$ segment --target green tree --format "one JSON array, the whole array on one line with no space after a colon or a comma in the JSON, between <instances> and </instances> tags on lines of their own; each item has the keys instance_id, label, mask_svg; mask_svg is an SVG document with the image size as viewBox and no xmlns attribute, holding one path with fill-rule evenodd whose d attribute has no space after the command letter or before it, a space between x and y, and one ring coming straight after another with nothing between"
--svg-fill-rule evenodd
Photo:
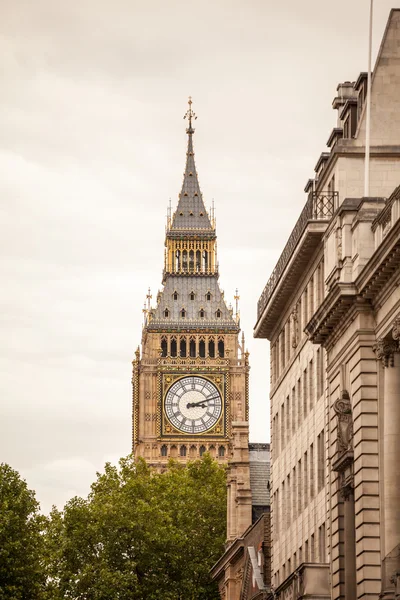
<instances>
[{"instance_id":1,"label":"green tree","mask_svg":"<svg viewBox=\"0 0 400 600\"><path fill-rule=\"evenodd\" d=\"M155 473L141 460L136 463L129 457L120 461L119 468L107 464L104 473L99 474L87 499L74 498L67 503L62 513L55 510L51 513L46 537L48 588L48 597L54 600L69 598L76 600L201 600L217 600L218 592L209 577L209 569L223 552L225 535L226 501L226 484L225 471L209 455L184 467L172 461L164 473Z\"/></svg>"},{"instance_id":2,"label":"green tree","mask_svg":"<svg viewBox=\"0 0 400 600\"><path fill-rule=\"evenodd\" d=\"M35 498L34 492L28 489L26 482L21 479L20 475L7 464L1 463L0 468L0 600L41 600L44 587L44 573L42 563L43 537L42 532L45 520L39 513L39 505Z\"/></svg>"}]
</instances>

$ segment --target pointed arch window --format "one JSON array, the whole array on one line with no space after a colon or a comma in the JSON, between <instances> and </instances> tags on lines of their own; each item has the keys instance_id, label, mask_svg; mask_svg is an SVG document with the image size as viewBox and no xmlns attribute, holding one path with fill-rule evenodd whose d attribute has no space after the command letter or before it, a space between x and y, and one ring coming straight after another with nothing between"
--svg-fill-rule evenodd
<instances>
[{"instance_id":1,"label":"pointed arch window","mask_svg":"<svg viewBox=\"0 0 400 600\"><path fill-rule=\"evenodd\" d=\"M170 313L168 308L165 308L164 313L164 317L167 318L170 316Z\"/></svg>"},{"instance_id":2,"label":"pointed arch window","mask_svg":"<svg viewBox=\"0 0 400 600\"><path fill-rule=\"evenodd\" d=\"M199 314L200 318L204 318L205 316L205 312L203 308L201 308L199 312Z\"/></svg>"},{"instance_id":3,"label":"pointed arch window","mask_svg":"<svg viewBox=\"0 0 400 600\"><path fill-rule=\"evenodd\" d=\"M171 340L171 344L170 349L171 357L176 357L177 355L177 342L176 338L172 338Z\"/></svg>"},{"instance_id":4,"label":"pointed arch window","mask_svg":"<svg viewBox=\"0 0 400 600\"><path fill-rule=\"evenodd\" d=\"M186 311L183 307L180 312L181 318L185 318L186 316Z\"/></svg>"},{"instance_id":5,"label":"pointed arch window","mask_svg":"<svg viewBox=\"0 0 400 600\"><path fill-rule=\"evenodd\" d=\"M216 453L216 449L214 445L211 445L209 448L209 452L211 457L214 458L215 458Z\"/></svg>"},{"instance_id":6,"label":"pointed arch window","mask_svg":"<svg viewBox=\"0 0 400 600\"><path fill-rule=\"evenodd\" d=\"M182 267L184 272L186 272L188 269L188 254L187 250L183 250L182 255Z\"/></svg>"},{"instance_id":7,"label":"pointed arch window","mask_svg":"<svg viewBox=\"0 0 400 600\"><path fill-rule=\"evenodd\" d=\"M178 453L178 449L176 445L172 445L170 449L170 457L173 458L177 458Z\"/></svg>"},{"instance_id":8,"label":"pointed arch window","mask_svg":"<svg viewBox=\"0 0 400 600\"><path fill-rule=\"evenodd\" d=\"M221 317L222 314L220 309L217 309L216 313L216 317L218 318L222 318Z\"/></svg>"},{"instance_id":9,"label":"pointed arch window","mask_svg":"<svg viewBox=\"0 0 400 600\"><path fill-rule=\"evenodd\" d=\"M173 296L173 300L177 301L176 300L178 299L178 295L177 291L174 291Z\"/></svg>"},{"instance_id":10,"label":"pointed arch window","mask_svg":"<svg viewBox=\"0 0 400 600\"><path fill-rule=\"evenodd\" d=\"M212 358L216 357L215 356L215 343L213 339L210 339L209 342L209 356Z\"/></svg>"},{"instance_id":11,"label":"pointed arch window","mask_svg":"<svg viewBox=\"0 0 400 600\"><path fill-rule=\"evenodd\" d=\"M209 292L207 292L206 296L206 300L209 301L211 301L211 293Z\"/></svg>"},{"instance_id":12,"label":"pointed arch window","mask_svg":"<svg viewBox=\"0 0 400 600\"><path fill-rule=\"evenodd\" d=\"M195 254L193 250L190 250L189 253L189 271L193 273L194 272L194 268ZM192 215L194 214L192 213L191 213Z\"/></svg>"},{"instance_id":13,"label":"pointed arch window","mask_svg":"<svg viewBox=\"0 0 400 600\"><path fill-rule=\"evenodd\" d=\"M189 451L190 458L195 458L197 453L197 449L195 445L191 445Z\"/></svg>"},{"instance_id":14,"label":"pointed arch window","mask_svg":"<svg viewBox=\"0 0 400 600\"><path fill-rule=\"evenodd\" d=\"M190 300L193 301L195 300L195 293L192 291L190 294Z\"/></svg>"},{"instance_id":15,"label":"pointed arch window","mask_svg":"<svg viewBox=\"0 0 400 600\"><path fill-rule=\"evenodd\" d=\"M201 254L200 250L197 250L196 253L196 271L198 274L201 270Z\"/></svg>"},{"instance_id":16,"label":"pointed arch window","mask_svg":"<svg viewBox=\"0 0 400 600\"><path fill-rule=\"evenodd\" d=\"M187 345L186 340L185 338L181 338L180 343L180 357L186 357L187 353Z\"/></svg>"},{"instance_id":17,"label":"pointed arch window","mask_svg":"<svg viewBox=\"0 0 400 600\"><path fill-rule=\"evenodd\" d=\"M203 262L204 270L207 274L208 270L208 253L205 249L203 252Z\"/></svg>"},{"instance_id":18,"label":"pointed arch window","mask_svg":"<svg viewBox=\"0 0 400 600\"><path fill-rule=\"evenodd\" d=\"M189 347L189 351L191 359L192 358L196 357L196 343L195 338L190 338Z\"/></svg>"},{"instance_id":19,"label":"pointed arch window","mask_svg":"<svg viewBox=\"0 0 400 600\"><path fill-rule=\"evenodd\" d=\"M175 263L175 269L178 273L180 271L181 267L181 251L177 249L175 257L176 258Z\"/></svg>"},{"instance_id":20,"label":"pointed arch window","mask_svg":"<svg viewBox=\"0 0 400 600\"><path fill-rule=\"evenodd\" d=\"M223 340L219 340L218 343L218 353L219 357L224 358L224 342Z\"/></svg>"},{"instance_id":21,"label":"pointed arch window","mask_svg":"<svg viewBox=\"0 0 400 600\"><path fill-rule=\"evenodd\" d=\"M168 449L167 451L167 447L165 444L161 446L161 455L162 457L166 457L167 455Z\"/></svg>"},{"instance_id":22,"label":"pointed arch window","mask_svg":"<svg viewBox=\"0 0 400 600\"><path fill-rule=\"evenodd\" d=\"M161 339L161 355L162 357L166 357L167 355L167 347L168 349L167 342L167 337L163 336Z\"/></svg>"},{"instance_id":23,"label":"pointed arch window","mask_svg":"<svg viewBox=\"0 0 400 600\"><path fill-rule=\"evenodd\" d=\"M218 456L220 457L224 457L225 455L225 448L224 446L220 446L218 450Z\"/></svg>"},{"instance_id":24,"label":"pointed arch window","mask_svg":"<svg viewBox=\"0 0 400 600\"><path fill-rule=\"evenodd\" d=\"M205 453L206 451L206 447L203 445L201 445L199 449L199 454L201 458Z\"/></svg>"},{"instance_id":25,"label":"pointed arch window","mask_svg":"<svg viewBox=\"0 0 400 600\"><path fill-rule=\"evenodd\" d=\"M199 355L201 358L205 358L206 354L206 349L205 340L203 339L201 339L199 343Z\"/></svg>"},{"instance_id":26,"label":"pointed arch window","mask_svg":"<svg viewBox=\"0 0 400 600\"><path fill-rule=\"evenodd\" d=\"M184 445L180 447L180 456L182 457L186 457L187 453L187 447Z\"/></svg>"}]
</instances>

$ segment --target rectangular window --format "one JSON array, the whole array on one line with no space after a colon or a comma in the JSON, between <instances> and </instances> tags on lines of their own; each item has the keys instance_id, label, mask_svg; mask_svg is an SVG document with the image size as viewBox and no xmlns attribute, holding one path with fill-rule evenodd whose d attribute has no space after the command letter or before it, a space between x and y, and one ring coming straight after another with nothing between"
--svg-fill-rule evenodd
<instances>
[{"instance_id":1,"label":"rectangular window","mask_svg":"<svg viewBox=\"0 0 400 600\"><path fill-rule=\"evenodd\" d=\"M294 386L292 389L292 412L291 416L292 426L292 434L294 434L296 430L296 390Z\"/></svg>"},{"instance_id":2,"label":"rectangular window","mask_svg":"<svg viewBox=\"0 0 400 600\"><path fill-rule=\"evenodd\" d=\"M297 497L298 495L297 504L298 513L299 515L302 511L302 505L303 507L302 500L302 496L303 492L302 485L302 477L301 458L298 462L298 467L297 465L298 473L297 490L298 492Z\"/></svg>"},{"instance_id":3,"label":"rectangular window","mask_svg":"<svg viewBox=\"0 0 400 600\"><path fill-rule=\"evenodd\" d=\"M307 368L306 368L303 373L303 411L304 419L307 415L308 411L308 373Z\"/></svg>"},{"instance_id":4,"label":"rectangular window","mask_svg":"<svg viewBox=\"0 0 400 600\"><path fill-rule=\"evenodd\" d=\"M314 313L314 275L312 275L309 284L309 319L311 319L311 318Z\"/></svg>"},{"instance_id":5,"label":"rectangular window","mask_svg":"<svg viewBox=\"0 0 400 600\"><path fill-rule=\"evenodd\" d=\"M286 413L286 435L287 443L291 442L290 441L291 434L290 423L290 402L289 395L286 399L286 409L285 407Z\"/></svg>"},{"instance_id":6,"label":"rectangular window","mask_svg":"<svg viewBox=\"0 0 400 600\"><path fill-rule=\"evenodd\" d=\"M285 411L284 404L282 404L281 407L281 451L284 449L285 445Z\"/></svg>"},{"instance_id":7,"label":"rectangular window","mask_svg":"<svg viewBox=\"0 0 400 600\"><path fill-rule=\"evenodd\" d=\"M305 542L304 560L304 562L306 562L306 564L309 560L309 542L307 539Z\"/></svg>"},{"instance_id":8,"label":"rectangular window","mask_svg":"<svg viewBox=\"0 0 400 600\"><path fill-rule=\"evenodd\" d=\"M285 367L285 330L284 328L280 335L281 344L281 373L282 373Z\"/></svg>"},{"instance_id":9,"label":"rectangular window","mask_svg":"<svg viewBox=\"0 0 400 600\"><path fill-rule=\"evenodd\" d=\"M324 432L323 429L317 439L318 463L318 492L324 487L325 479L325 447Z\"/></svg>"},{"instance_id":10,"label":"rectangular window","mask_svg":"<svg viewBox=\"0 0 400 600\"><path fill-rule=\"evenodd\" d=\"M310 546L311 555L310 558L312 563L316 562L315 561L315 541L314 534L311 535Z\"/></svg>"},{"instance_id":11,"label":"rectangular window","mask_svg":"<svg viewBox=\"0 0 400 600\"><path fill-rule=\"evenodd\" d=\"M306 287L303 294L303 330L308 321L308 294L307 287Z\"/></svg>"},{"instance_id":12,"label":"rectangular window","mask_svg":"<svg viewBox=\"0 0 400 600\"><path fill-rule=\"evenodd\" d=\"M298 409L297 413L298 419L298 427L300 427L302 419L302 415L303 409L302 405L301 388L301 379L299 378L297 382L297 399Z\"/></svg>"},{"instance_id":13,"label":"rectangular window","mask_svg":"<svg viewBox=\"0 0 400 600\"><path fill-rule=\"evenodd\" d=\"M325 563L326 561L326 555L325 546L326 542L325 537L325 523L319 527L319 562L321 563Z\"/></svg>"},{"instance_id":14,"label":"rectangular window","mask_svg":"<svg viewBox=\"0 0 400 600\"><path fill-rule=\"evenodd\" d=\"M308 504L309 499L308 478L308 455L306 451L304 454L303 462L304 478L304 491L303 496L304 500L304 504L305 508Z\"/></svg>"},{"instance_id":15,"label":"rectangular window","mask_svg":"<svg viewBox=\"0 0 400 600\"><path fill-rule=\"evenodd\" d=\"M318 402L319 399L321 395L321 375L320 371L321 367L320 356L321 356L321 352L320 348L317 349L316 364L316 372L317 370L316 377L316 401Z\"/></svg>"},{"instance_id":16,"label":"rectangular window","mask_svg":"<svg viewBox=\"0 0 400 600\"><path fill-rule=\"evenodd\" d=\"M301 565L303 561L303 557L302 546L300 546L298 554L299 556L299 565Z\"/></svg>"},{"instance_id":17,"label":"rectangular window","mask_svg":"<svg viewBox=\"0 0 400 600\"><path fill-rule=\"evenodd\" d=\"M310 449L310 499L314 499L314 475L315 471L314 456L314 446L315 445L311 444Z\"/></svg>"},{"instance_id":18,"label":"rectangular window","mask_svg":"<svg viewBox=\"0 0 400 600\"><path fill-rule=\"evenodd\" d=\"M286 492L287 496L286 501L286 529L290 528L291 522L291 484L290 473L287 477L287 481Z\"/></svg>"},{"instance_id":19,"label":"rectangular window","mask_svg":"<svg viewBox=\"0 0 400 600\"><path fill-rule=\"evenodd\" d=\"M296 471L296 467L293 467L292 474L293 487L292 494L292 507L293 521L297 516L297 486Z\"/></svg>"},{"instance_id":20,"label":"rectangular window","mask_svg":"<svg viewBox=\"0 0 400 600\"><path fill-rule=\"evenodd\" d=\"M314 405L315 382L314 379L314 369L313 360L311 360L309 364L309 399L310 411Z\"/></svg>"}]
</instances>

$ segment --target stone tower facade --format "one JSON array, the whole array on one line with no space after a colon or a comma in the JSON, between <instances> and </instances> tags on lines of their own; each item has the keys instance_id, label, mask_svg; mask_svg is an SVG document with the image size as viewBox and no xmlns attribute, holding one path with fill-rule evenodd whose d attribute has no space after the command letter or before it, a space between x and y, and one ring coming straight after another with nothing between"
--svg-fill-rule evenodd
<instances>
[{"instance_id":1,"label":"stone tower facade","mask_svg":"<svg viewBox=\"0 0 400 600\"><path fill-rule=\"evenodd\" d=\"M239 342L239 316L228 308L218 282L218 270L215 219L206 210L200 188L194 160L192 122L195 118L189 99L186 164L182 186L176 211L168 217L166 233L163 278L163 289L158 293L156 306L151 308L149 295L142 335L141 351L137 349L133 363L133 454L142 457L155 468L162 469L171 457L183 463L200 457L206 452L222 463L230 463L228 487L230 526L227 539L235 539L238 530L242 531L251 524L251 503L248 446L249 363L243 334Z\"/></svg>"}]
</instances>

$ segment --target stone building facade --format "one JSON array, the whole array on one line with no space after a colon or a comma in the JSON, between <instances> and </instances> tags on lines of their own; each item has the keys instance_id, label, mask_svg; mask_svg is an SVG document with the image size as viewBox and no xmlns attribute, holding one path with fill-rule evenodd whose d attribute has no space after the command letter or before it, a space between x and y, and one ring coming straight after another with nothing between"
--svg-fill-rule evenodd
<instances>
[{"instance_id":1,"label":"stone building facade","mask_svg":"<svg viewBox=\"0 0 400 600\"><path fill-rule=\"evenodd\" d=\"M276 598L391 599L400 597L400 481L396 472L400 443L400 357L399 334L400 310L400 79L400 9L391 11L373 73L371 93L371 128L370 197L363 197L366 115L367 74L361 73L356 81L339 84L332 106L338 112L337 123L328 140L329 151L321 154L315 168L315 177L306 183L307 201L277 264L259 300L255 336L269 338L271 345L271 462L272 582Z\"/></svg>"},{"instance_id":2,"label":"stone building facade","mask_svg":"<svg viewBox=\"0 0 400 600\"><path fill-rule=\"evenodd\" d=\"M270 497L269 493L270 465L269 444L249 443L250 471L250 481L252 496L252 524L245 530L239 532L235 538L228 539L225 552L211 570L211 576L218 583L221 600L263 600L270 594L271 570L270 553L271 549L270 536ZM231 518L228 511L227 519L229 532Z\"/></svg>"},{"instance_id":3,"label":"stone building facade","mask_svg":"<svg viewBox=\"0 0 400 600\"><path fill-rule=\"evenodd\" d=\"M151 293L147 296L141 348L137 348L133 362L132 431L132 449L135 457L143 457L154 469L163 470L171 457L182 463L201 457L206 451L221 464L230 463L228 487L229 539L234 539L251 524L251 501L248 438L249 384L249 356L245 348L244 334L240 335L239 314L227 305L219 283L216 227L214 217L205 208L195 164L193 141L195 116L189 98L186 163L181 190L176 210L168 215L164 254L163 289L157 293L156 306L151 306Z\"/></svg>"}]
</instances>

